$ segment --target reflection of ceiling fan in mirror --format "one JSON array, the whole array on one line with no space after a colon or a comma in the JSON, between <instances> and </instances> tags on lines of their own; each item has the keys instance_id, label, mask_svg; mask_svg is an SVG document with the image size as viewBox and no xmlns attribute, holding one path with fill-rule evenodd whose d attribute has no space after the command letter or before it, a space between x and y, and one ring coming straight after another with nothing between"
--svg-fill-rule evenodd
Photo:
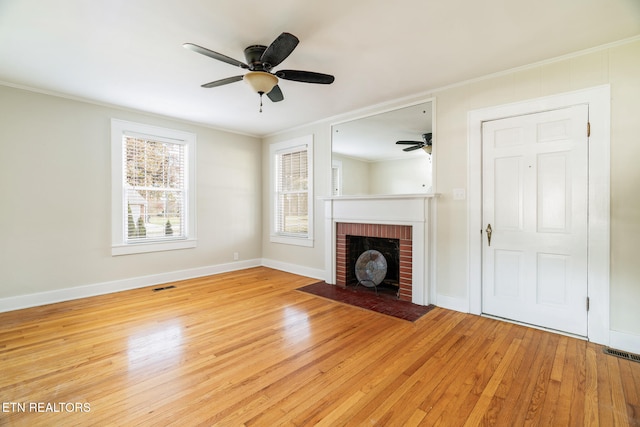
<instances>
[{"instance_id":1,"label":"reflection of ceiling fan in mirror","mask_svg":"<svg viewBox=\"0 0 640 427\"><path fill-rule=\"evenodd\" d=\"M403 151L407 152L423 148L428 154L432 154L432 133L426 133L422 135L423 141L411 141L405 140L397 141L396 144L403 145L412 145L403 149Z\"/></svg>"}]
</instances>

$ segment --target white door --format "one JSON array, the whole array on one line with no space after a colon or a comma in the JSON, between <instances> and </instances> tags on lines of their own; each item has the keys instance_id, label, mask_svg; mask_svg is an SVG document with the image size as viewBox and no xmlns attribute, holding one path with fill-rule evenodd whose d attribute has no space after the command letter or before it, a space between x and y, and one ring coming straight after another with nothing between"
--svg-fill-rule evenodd
<instances>
[{"instance_id":1,"label":"white door","mask_svg":"<svg viewBox=\"0 0 640 427\"><path fill-rule=\"evenodd\" d=\"M482 311L487 314L587 337L587 236L588 176L588 105L579 105L574 107L485 122L482 129L483 145L483 248Z\"/></svg>"}]
</instances>

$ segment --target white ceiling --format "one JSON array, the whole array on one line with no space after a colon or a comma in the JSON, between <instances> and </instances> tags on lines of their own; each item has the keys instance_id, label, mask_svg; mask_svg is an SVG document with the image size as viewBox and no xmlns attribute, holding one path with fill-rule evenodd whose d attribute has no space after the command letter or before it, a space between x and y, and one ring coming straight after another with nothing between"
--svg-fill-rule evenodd
<instances>
[{"instance_id":1,"label":"white ceiling","mask_svg":"<svg viewBox=\"0 0 640 427\"><path fill-rule=\"evenodd\" d=\"M0 0L0 82L146 111L252 135L261 136L381 103L432 90L446 85L619 40L640 34L640 0L395 0L334 0L312 1L290 0L118 0L100 1L78 0ZM243 70L184 49L182 43L191 42L245 62L242 50L251 44L269 44L284 30L301 39L295 51L276 69L299 69L336 75L336 81L330 86L284 81L280 84L286 100L274 104L265 97L264 113L258 113L259 98L242 82L205 90L200 84L240 74Z\"/></svg>"}]
</instances>

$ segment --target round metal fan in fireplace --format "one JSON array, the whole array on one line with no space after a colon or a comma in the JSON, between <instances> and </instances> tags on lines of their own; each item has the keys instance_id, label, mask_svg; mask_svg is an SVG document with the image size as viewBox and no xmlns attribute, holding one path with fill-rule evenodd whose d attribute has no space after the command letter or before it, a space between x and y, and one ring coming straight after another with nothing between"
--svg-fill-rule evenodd
<instances>
[{"instance_id":1,"label":"round metal fan in fireplace","mask_svg":"<svg viewBox=\"0 0 640 427\"><path fill-rule=\"evenodd\" d=\"M379 251L373 250L367 250L358 257L355 267L355 273L359 283L367 287L373 287L377 290L376 286L382 282L386 276L387 270L387 263L385 257Z\"/></svg>"}]
</instances>

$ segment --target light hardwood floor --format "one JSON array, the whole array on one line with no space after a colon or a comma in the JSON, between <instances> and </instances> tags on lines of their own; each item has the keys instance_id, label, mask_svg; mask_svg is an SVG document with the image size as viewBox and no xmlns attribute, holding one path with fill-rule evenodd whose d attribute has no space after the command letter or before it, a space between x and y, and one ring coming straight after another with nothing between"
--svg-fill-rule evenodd
<instances>
[{"instance_id":1,"label":"light hardwood floor","mask_svg":"<svg viewBox=\"0 0 640 427\"><path fill-rule=\"evenodd\" d=\"M275 426L286 425L475 426L479 425L604 426L640 425L640 364L605 355L599 345L512 324L437 308L414 323L319 298L294 290L315 280L265 268L252 269L174 283L176 288L155 293L148 288L0 314L0 425L42 426L101 425L145 426L240 425Z\"/></svg>"}]
</instances>

